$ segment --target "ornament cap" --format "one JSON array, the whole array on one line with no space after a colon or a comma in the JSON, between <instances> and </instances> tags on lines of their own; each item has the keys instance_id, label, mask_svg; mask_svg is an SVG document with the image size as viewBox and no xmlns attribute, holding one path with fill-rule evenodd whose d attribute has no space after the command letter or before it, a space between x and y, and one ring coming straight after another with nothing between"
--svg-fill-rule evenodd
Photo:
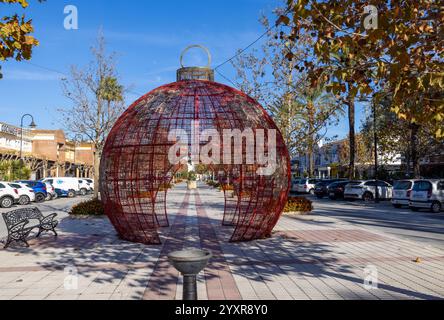
<instances>
[{"instance_id":1,"label":"ornament cap","mask_svg":"<svg viewBox=\"0 0 444 320\"><path fill-rule=\"evenodd\" d=\"M211 63L212 59L211 55L208 49L201 45L196 44L188 46L181 54L180 61L181 68L177 70L177 81L194 80L203 80L214 81L214 71L211 67ZM199 48L206 52L208 58L208 62L207 66L203 67L202 66L198 67L196 66L192 67L188 67L184 66L183 60L186 53L193 48Z\"/></svg>"}]
</instances>

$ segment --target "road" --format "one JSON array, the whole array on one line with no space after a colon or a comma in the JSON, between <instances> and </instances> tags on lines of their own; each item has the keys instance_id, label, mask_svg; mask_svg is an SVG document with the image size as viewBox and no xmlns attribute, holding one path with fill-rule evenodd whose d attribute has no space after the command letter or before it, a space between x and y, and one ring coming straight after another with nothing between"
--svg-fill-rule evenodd
<instances>
[{"instance_id":1,"label":"road","mask_svg":"<svg viewBox=\"0 0 444 320\"><path fill-rule=\"evenodd\" d=\"M361 201L350 202L348 201L333 201L327 198L320 200L315 197L308 197L314 202L314 214L327 217L333 217L343 221L349 223L372 229L377 229L384 232L401 237L420 242L444 249L444 211L439 214L435 214L426 211L414 212L407 208L397 209L392 206L389 201L383 201L378 204L372 203L368 204Z\"/></svg>"}]
</instances>

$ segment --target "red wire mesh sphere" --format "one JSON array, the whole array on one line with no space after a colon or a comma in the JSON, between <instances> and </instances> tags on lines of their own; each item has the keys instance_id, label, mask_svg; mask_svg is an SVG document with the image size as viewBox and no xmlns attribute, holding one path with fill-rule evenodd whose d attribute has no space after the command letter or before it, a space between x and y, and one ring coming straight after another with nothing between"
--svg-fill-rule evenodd
<instances>
[{"instance_id":1,"label":"red wire mesh sphere","mask_svg":"<svg viewBox=\"0 0 444 320\"><path fill-rule=\"evenodd\" d=\"M225 205L223 225L236 227L230 241L247 241L269 237L280 217L287 200L291 177L289 154L281 134L272 119L256 101L238 90L215 82L199 80L187 80L166 85L158 88L139 99L121 116L109 134L102 155L100 174L101 197L108 217L122 239L147 244L161 244L157 228L169 226L166 209L167 187L173 177L184 165L171 162L169 156L171 148L177 143L168 136L172 130L183 129L189 133L198 122L198 134L212 128L220 133L220 153L224 150L223 144L235 148L235 140L223 141L223 131L239 129L243 133L250 128L253 132L276 130L276 162L275 171L268 175L258 175L259 165L245 162L234 164L223 162L223 155L219 156L222 163L213 163L209 165L222 185L231 185L233 190L225 190ZM243 160L247 159L251 152L244 141L241 148ZM270 154L269 146L265 144L265 154ZM199 141L201 147L210 141ZM192 149L192 137L187 145ZM257 149L258 143L256 138L254 145ZM265 134L265 141L269 139Z\"/></svg>"}]
</instances>

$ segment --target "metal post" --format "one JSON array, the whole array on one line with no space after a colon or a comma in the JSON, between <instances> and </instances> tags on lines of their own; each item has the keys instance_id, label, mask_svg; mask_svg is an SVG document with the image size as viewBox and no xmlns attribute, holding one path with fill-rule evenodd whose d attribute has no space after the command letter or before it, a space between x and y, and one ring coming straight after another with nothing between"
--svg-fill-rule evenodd
<instances>
[{"instance_id":1,"label":"metal post","mask_svg":"<svg viewBox=\"0 0 444 320\"><path fill-rule=\"evenodd\" d=\"M197 296L197 279L196 275L184 275L183 278L183 300L190 301L194 301L198 299Z\"/></svg>"},{"instance_id":2,"label":"metal post","mask_svg":"<svg viewBox=\"0 0 444 320\"><path fill-rule=\"evenodd\" d=\"M378 145L377 134L377 127L376 108L376 104L374 100L373 101L373 106L374 134L374 149L375 165L375 169L374 167L375 173L375 181L376 187L375 185L376 190L375 195L375 202L379 204L379 197L378 178L378 152L377 147L378 149L377 143Z\"/></svg>"},{"instance_id":3,"label":"metal post","mask_svg":"<svg viewBox=\"0 0 444 320\"><path fill-rule=\"evenodd\" d=\"M33 116L29 114L26 114L22 116L20 124L21 131L20 134L20 160L24 159L23 158L22 153L23 153L22 148L23 150L23 126L24 118L28 116L29 117L33 120L32 121L29 127L33 129L36 127Z\"/></svg>"}]
</instances>

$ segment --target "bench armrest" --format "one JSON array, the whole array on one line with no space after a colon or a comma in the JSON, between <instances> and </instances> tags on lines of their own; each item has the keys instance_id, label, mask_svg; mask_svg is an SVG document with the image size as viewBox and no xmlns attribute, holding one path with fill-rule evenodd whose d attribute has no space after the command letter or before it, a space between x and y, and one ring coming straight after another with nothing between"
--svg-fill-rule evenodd
<instances>
[{"instance_id":1,"label":"bench armrest","mask_svg":"<svg viewBox=\"0 0 444 320\"><path fill-rule=\"evenodd\" d=\"M54 213L45 217L44 218L41 222L41 224L44 224L52 222L56 218L58 214L56 213Z\"/></svg>"}]
</instances>

